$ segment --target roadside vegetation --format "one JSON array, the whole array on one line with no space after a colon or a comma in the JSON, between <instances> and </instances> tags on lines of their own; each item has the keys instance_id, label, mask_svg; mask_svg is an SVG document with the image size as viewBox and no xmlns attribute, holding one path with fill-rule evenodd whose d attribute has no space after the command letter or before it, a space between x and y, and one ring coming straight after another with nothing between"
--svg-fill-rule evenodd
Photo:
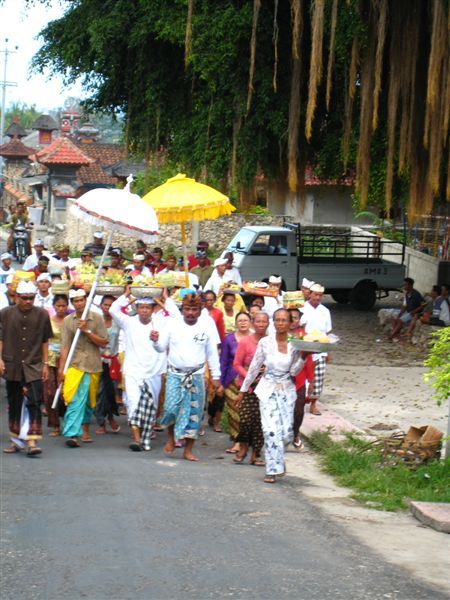
<instances>
[{"instance_id":1,"label":"roadside vegetation","mask_svg":"<svg viewBox=\"0 0 450 600\"><path fill-rule=\"evenodd\" d=\"M408 500L440 502L450 502L450 459L432 461L415 469L410 468L401 462L393 465L383 461L382 451L380 447L368 446L367 442L354 435L348 435L340 442L333 441L328 432L314 432L310 440L312 446L319 454L324 471L334 477L339 485L351 488L353 492L351 497L374 509L390 511L406 509Z\"/></svg>"}]
</instances>

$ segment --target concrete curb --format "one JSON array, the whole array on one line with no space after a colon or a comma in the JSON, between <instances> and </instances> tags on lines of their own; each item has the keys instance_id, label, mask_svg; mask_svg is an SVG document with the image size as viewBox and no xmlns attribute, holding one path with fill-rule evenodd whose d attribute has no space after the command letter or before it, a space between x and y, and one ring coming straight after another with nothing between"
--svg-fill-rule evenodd
<instances>
[{"instance_id":1,"label":"concrete curb","mask_svg":"<svg viewBox=\"0 0 450 600\"><path fill-rule=\"evenodd\" d=\"M331 437L334 441L339 441L342 437L342 433L354 433L369 438L368 434L363 430L357 427L323 403L318 403L317 406L322 415L312 415L307 407L301 429L301 434L304 438L309 439L313 433L320 431L330 431Z\"/></svg>"},{"instance_id":2,"label":"concrete curb","mask_svg":"<svg viewBox=\"0 0 450 600\"><path fill-rule=\"evenodd\" d=\"M437 531L449 534L450 532L450 503L426 502L411 501L409 504L411 512L415 518L425 525L429 526Z\"/></svg>"}]
</instances>

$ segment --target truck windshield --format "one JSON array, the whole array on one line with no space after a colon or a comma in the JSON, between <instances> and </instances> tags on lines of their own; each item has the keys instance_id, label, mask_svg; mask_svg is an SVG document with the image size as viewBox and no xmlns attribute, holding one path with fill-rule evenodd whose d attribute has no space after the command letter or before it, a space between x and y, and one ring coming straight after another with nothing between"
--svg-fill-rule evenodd
<instances>
[{"instance_id":1,"label":"truck windshield","mask_svg":"<svg viewBox=\"0 0 450 600\"><path fill-rule=\"evenodd\" d=\"M255 232L248 229L242 228L231 241L228 245L229 250L238 251L246 252L252 243L255 237Z\"/></svg>"}]
</instances>

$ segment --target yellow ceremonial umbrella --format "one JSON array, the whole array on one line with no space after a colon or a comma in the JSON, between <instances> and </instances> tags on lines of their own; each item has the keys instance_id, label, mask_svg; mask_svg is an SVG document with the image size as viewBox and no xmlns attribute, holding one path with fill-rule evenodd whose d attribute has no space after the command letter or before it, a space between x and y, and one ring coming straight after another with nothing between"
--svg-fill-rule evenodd
<instances>
[{"instance_id":1,"label":"yellow ceremonial umbrella","mask_svg":"<svg viewBox=\"0 0 450 600\"><path fill-rule=\"evenodd\" d=\"M213 220L230 214L236 209L230 202L228 197L211 187L198 182L179 173L143 196L143 200L153 208L157 215L159 224L166 223L180 223L184 258L184 267L186 275L186 284L188 286L186 240L185 222L198 221L209 219Z\"/></svg>"}]
</instances>

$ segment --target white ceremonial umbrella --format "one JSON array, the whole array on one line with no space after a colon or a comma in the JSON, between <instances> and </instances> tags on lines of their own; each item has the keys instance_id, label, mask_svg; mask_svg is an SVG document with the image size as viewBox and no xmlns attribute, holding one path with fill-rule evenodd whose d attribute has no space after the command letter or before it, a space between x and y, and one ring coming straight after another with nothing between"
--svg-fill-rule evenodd
<instances>
[{"instance_id":1,"label":"white ceremonial umbrella","mask_svg":"<svg viewBox=\"0 0 450 600\"><path fill-rule=\"evenodd\" d=\"M84 320L87 316L94 297L98 281L104 261L110 248L113 233L120 231L127 234L134 233L148 243L155 243L159 234L157 217L155 211L136 194L130 193L130 186L133 179L131 174L127 179L127 184L123 190L115 189L96 188L87 192L78 199L71 199L73 203L70 209L75 216L91 224L108 229L109 233L87 301L81 319ZM66 374L72 359L81 331L77 329L64 366L64 374ZM53 400L52 409L56 407L61 391L60 384Z\"/></svg>"}]
</instances>

